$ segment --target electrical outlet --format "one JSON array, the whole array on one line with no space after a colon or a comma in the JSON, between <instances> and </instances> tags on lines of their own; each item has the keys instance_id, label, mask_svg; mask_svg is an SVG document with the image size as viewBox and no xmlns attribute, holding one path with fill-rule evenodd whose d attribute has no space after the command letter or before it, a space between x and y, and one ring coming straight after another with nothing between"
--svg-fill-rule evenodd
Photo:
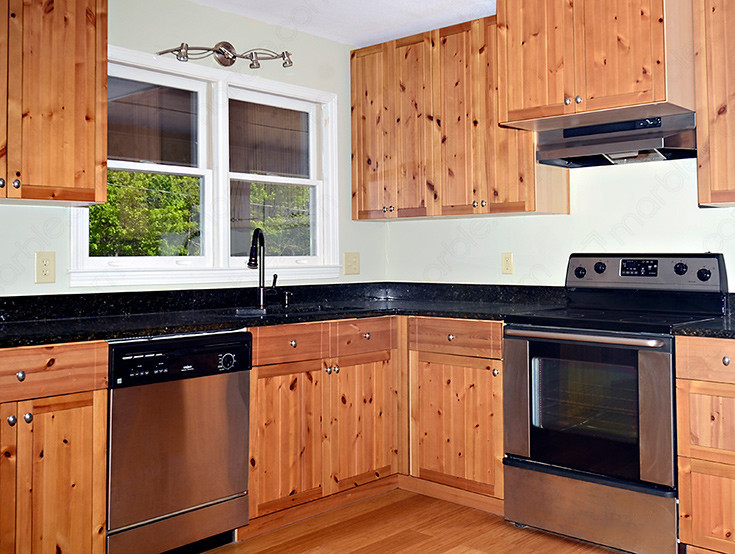
<instances>
[{"instance_id":1,"label":"electrical outlet","mask_svg":"<svg viewBox=\"0 0 735 554\"><path fill-rule=\"evenodd\" d=\"M360 274L360 256L359 252L344 252L344 275L356 275Z\"/></svg>"},{"instance_id":2,"label":"electrical outlet","mask_svg":"<svg viewBox=\"0 0 735 554\"><path fill-rule=\"evenodd\" d=\"M54 283L56 270L55 265L55 252L51 251L47 252L35 252L35 283Z\"/></svg>"},{"instance_id":3,"label":"electrical outlet","mask_svg":"<svg viewBox=\"0 0 735 554\"><path fill-rule=\"evenodd\" d=\"M502 274L513 274L514 270L513 257L513 253L507 252L501 253L501 268Z\"/></svg>"}]
</instances>

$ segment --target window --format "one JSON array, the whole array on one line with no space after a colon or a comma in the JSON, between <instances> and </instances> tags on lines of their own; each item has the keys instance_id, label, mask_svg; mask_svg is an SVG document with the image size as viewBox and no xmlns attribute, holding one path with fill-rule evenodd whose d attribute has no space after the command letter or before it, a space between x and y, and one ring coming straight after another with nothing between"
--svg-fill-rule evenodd
<instances>
[{"instance_id":1,"label":"window","mask_svg":"<svg viewBox=\"0 0 735 554\"><path fill-rule=\"evenodd\" d=\"M71 285L256 281L257 273L246 268L252 232L258 226L265 231L268 272L275 270L283 277L325 277L338 275L336 233L336 95L229 72L147 56L111 47L108 86L108 200L105 204L73 210Z\"/></svg>"}]
</instances>

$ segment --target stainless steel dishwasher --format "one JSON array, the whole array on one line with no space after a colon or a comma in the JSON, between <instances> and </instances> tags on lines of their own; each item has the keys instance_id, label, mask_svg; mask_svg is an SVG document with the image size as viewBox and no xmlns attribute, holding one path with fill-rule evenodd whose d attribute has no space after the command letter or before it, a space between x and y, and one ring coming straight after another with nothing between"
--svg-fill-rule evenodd
<instances>
[{"instance_id":1,"label":"stainless steel dishwasher","mask_svg":"<svg viewBox=\"0 0 735 554\"><path fill-rule=\"evenodd\" d=\"M245 525L248 521L249 380L252 356L252 335L248 332L238 331L110 342L110 382L107 529L108 552L160 552L194 542Z\"/></svg>"}]
</instances>

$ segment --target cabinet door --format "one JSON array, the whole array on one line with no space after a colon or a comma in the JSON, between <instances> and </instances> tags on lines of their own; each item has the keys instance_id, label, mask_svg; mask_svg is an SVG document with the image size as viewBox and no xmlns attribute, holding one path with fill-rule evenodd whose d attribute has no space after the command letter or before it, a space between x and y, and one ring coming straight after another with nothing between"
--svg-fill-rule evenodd
<instances>
[{"instance_id":1,"label":"cabinet door","mask_svg":"<svg viewBox=\"0 0 735 554\"><path fill-rule=\"evenodd\" d=\"M10 58L8 84L8 161L9 179L7 196L16 198L92 202L104 201L106 188L106 68L107 8L106 0L10 0L11 18L9 44Z\"/></svg>"},{"instance_id":2,"label":"cabinet door","mask_svg":"<svg viewBox=\"0 0 735 554\"><path fill-rule=\"evenodd\" d=\"M735 204L735 133L731 130L735 124L735 104L731 105L732 93L735 88L735 56L730 55L735 49L735 36L732 31L735 26L735 5L731 2L723 2L716 0L697 0L694 4L695 65L696 81L699 203L704 204Z\"/></svg>"},{"instance_id":3,"label":"cabinet door","mask_svg":"<svg viewBox=\"0 0 735 554\"><path fill-rule=\"evenodd\" d=\"M250 504L252 517L260 516L322 497L322 438L321 433L322 361L309 361L257 367L251 371L251 389L254 393L251 408Z\"/></svg>"},{"instance_id":4,"label":"cabinet door","mask_svg":"<svg viewBox=\"0 0 735 554\"><path fill-rule=\"evenodd\" d=\"M486 78L487 50L482 22L477 20L438 30L435 42L435 74L439 76L434 82L434 130L434 143L439 149L439 172L441 176L440 198L442 215L458 215L484 212L487 205L487 194L488 179L485 162L488 128L486 106L487 82Z\"/></svg>"},{"instance_id":5,"label":"cabinet door","mask_svg":"<svg viewBox=\"0 0 735 554\"><path fill-rule=\"evenodd\" d=\"M397 397L396 376L391 364L391 351L382 351L343 357L334 361L331 373L325 377L324 412L325 416L324 439L324 473L325 493L331 494L352 488L397 472Z\"/></svg>"},{"instance_id":6,"label":"cabinet door","mask_svg":"<svg viewBox=\"0 0 735 554\"><path fill-rule=\"evenodd\" d=\"M501 361L421 352L411 352L411 425L412 475L423 479L482 494L503 498L502 446L502 402Z\"/></svg>"},{"instance_id":7,"label":"cabinet door","mask_svg":"<svg viewBox=\"0 0 735 554\"><path fill-rule=\"evenodd\" d=\"M501 123L570 114L575 112L574 47L574 2L567 0L497 0L497 11L499 42L499 59L500 119Z\"/></svg>"},{"instance_id":8,"label":"cabinet door","mask_svg":"<svg viewBox=\"0 0 735 554\"><path fill-rule=\"evenodd\" d=\"M17 448L17 403L10 402L0 404L0 552L5 553L15 552L16 474ZM11 424L12 419L8 418L15 418L15 423Z\"/></svg>"},{"instance_id":9,"label":"cabinet door","mask_svg":"<svg viewBox=\"0 0 735 554\"><path fill-rule=\"evenodd\" d=\"M7 155L8 134L7 121L8 89L7 91L8 79L8 49L9 27L11 20L9 16L0 27L0 199L7 196L8 181L7 164L8 160ZM0 0L0 14L4 19L9 13L9 0Z\"/></svg>"},{"instance_id":10,"label":"cabinet door","mask_svg":"<svg viewBox=\"0 0 735 554\"><path fill-rule=\"evenodd\" d=\"M396 176L396 205L398 217L414 217L431 215L438 195L436 189L437 181L434 174L432 140L432 110L431 33L425 33L395 41L389 45L392 66L388 78L391 94L388 102L392 107L394 140L391 147Z\"/></svg>"},{"instance_id":11,"label":"cabinet door","mask_svg":"<svg viewBox=\"0 0 735 554\"><path fill-rule=\"evenodd\" d=\"M575 4L575 27L577 31L577 40L575 44L577 79L575 94L581 96L582 102L577 105L577 111L587 111L641 104L665 100L664 25L663 0L633 0L621 3L616 0L578 0Z\"/></svg>"},{"instance_id":12,"label":"cabinet door","mask_svg":"<svg viewBox=\"0 0 735 554\"><path fill-rule=\"evenodd\" d=\"M17 453L16 552L74 552L87 553L104 551L104 531L106 512L106 464L105 445L107 413L106 406L106 391L96 391L18 402ZM33 418L29 424L24 418L27 413Z\"/></svg>"},{"instance_id":13,"label":"cabinet door","mask_svg":"<svg viewBox=\"0 0 735 554\"><path fill-rule=\"evenodd\" d=\"M392 133L394 119L388 100L386 76L388 64L389 48L387 43L351 52L352 132L352 199L353 219L379 219L396 217L396 176L392 154Z\"/></svg>"},{"instance_id":14,"label":"cabinet door","mask_svg":"<svg viewBox=\"0 0 735 554\"><path fill-rule=\"evenodd\" d=\"M679 486L680 490L679 523L679 534L682 542L720 552L735 552L735 488L735 466L694 459L679 457Z\"/></svg>"}]
</instances>

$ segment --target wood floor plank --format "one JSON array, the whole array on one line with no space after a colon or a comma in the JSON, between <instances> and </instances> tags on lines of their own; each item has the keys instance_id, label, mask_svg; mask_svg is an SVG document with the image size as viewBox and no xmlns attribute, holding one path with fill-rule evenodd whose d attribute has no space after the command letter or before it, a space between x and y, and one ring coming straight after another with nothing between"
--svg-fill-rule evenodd
<instances>
[{"instance_id":1,"label":"wood floor plank","mask_svg":"<svg viewBox=\"0 0 735 554\"><path fill-rule=\"evenodd\" d=\"M324 553L365 554L376 553L399 554L420 552L424 554L524 554L528 553L583 554L602 554L611 550L526 528L518 528L496 515L402 490L394 490L299 522L257 537L211 551L210 554L270 554L281 553L320 554Z\"/></svg>"}]
</instances>

